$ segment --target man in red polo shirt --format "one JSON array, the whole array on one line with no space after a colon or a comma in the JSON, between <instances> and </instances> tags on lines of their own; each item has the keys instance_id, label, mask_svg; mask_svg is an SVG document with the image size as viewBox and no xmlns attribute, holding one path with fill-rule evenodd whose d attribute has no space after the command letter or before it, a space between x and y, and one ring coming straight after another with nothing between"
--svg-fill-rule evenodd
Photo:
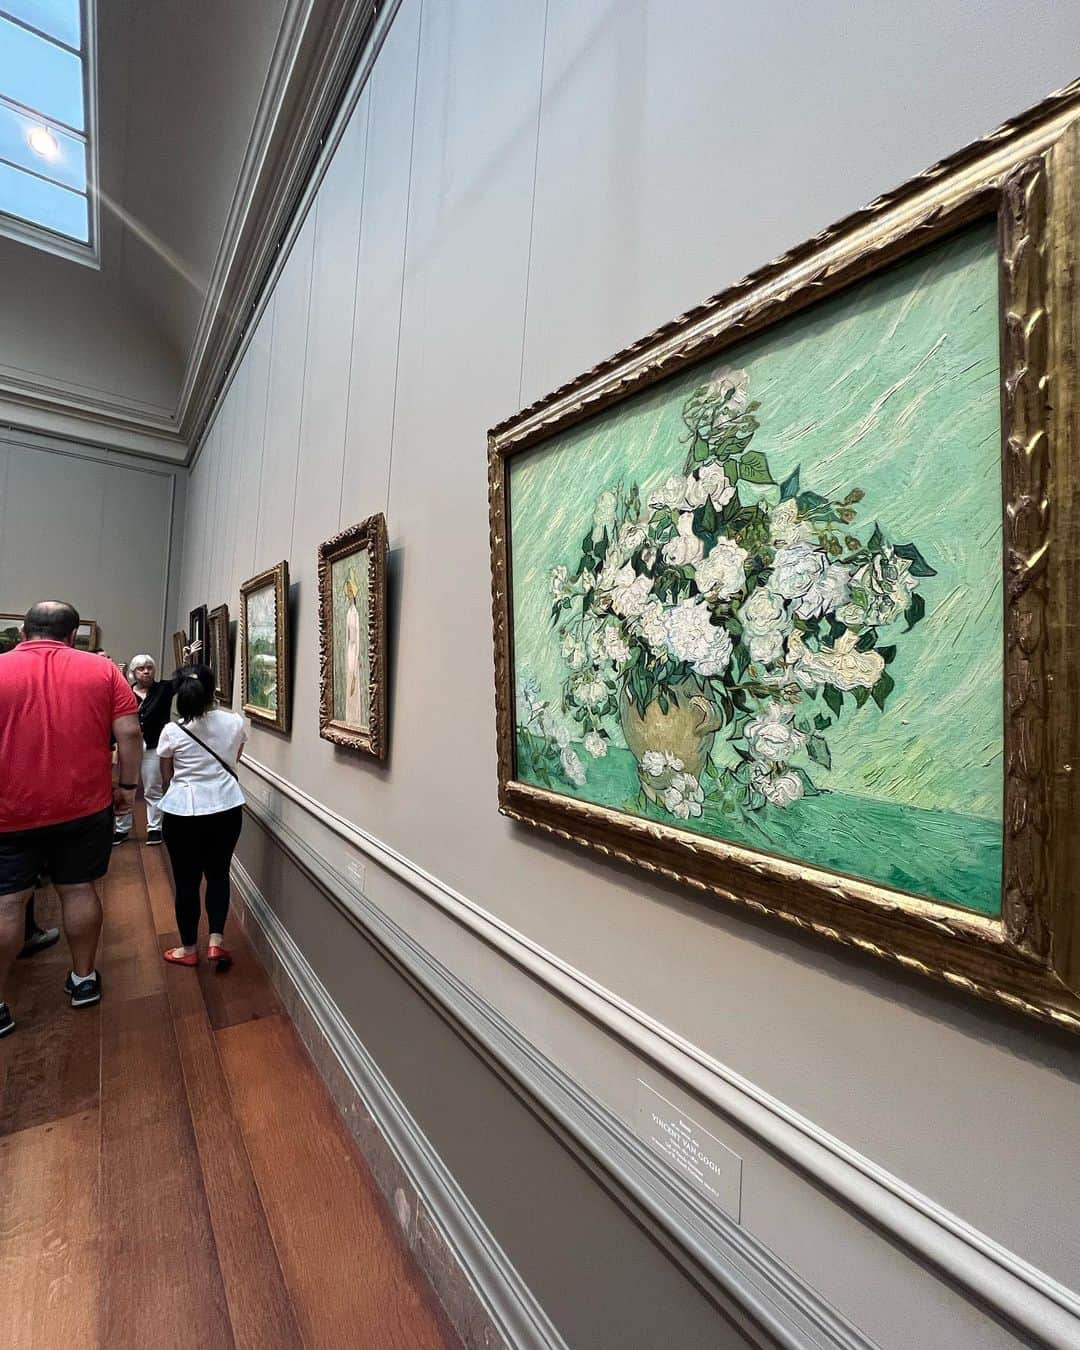
<instances>
[{"instance_id":1,"label":"man in red polo shirt","mask_svg":"<svg viewBox=\"0 0 1080 1350\"><path fill-rule=\"evenodd\" d=\"M73 968L64 986L74 1008L99 1003L102 990L94 962L101 926L101 907L94 883L106 874L111 855L114 811L131 811L141 762L142 742L135 698L117 667L97 656L73 649L80 616L72 606L56 602L41 602L26 614L21 645L0 657L0 1000L24 935L24 912L39 873L47 867L59 894ZM0 1038L14 1029L14 1021L5 1002L0 1001ZM111 742L114 736L118 747L119 788L112 787Z\"/></svg>"}]
</instances>

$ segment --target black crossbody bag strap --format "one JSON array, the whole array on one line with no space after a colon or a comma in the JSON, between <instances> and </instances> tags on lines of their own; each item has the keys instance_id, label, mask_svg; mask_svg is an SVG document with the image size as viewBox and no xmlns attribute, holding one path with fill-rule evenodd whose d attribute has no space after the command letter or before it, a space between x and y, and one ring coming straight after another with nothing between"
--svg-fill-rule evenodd
<instances>
[{"instance_id":1,"label":"black crossbody bag strap","mask_svg":"<svg viewBox=\"0 0 1080 1350\"><path fill-rule=\"evenodd\" d=\"M238 782L238 775L235 770L215 751L185 725L182 723L177 723L180 729L218 761L219 764Z\"/></svg>"}]
</instances>

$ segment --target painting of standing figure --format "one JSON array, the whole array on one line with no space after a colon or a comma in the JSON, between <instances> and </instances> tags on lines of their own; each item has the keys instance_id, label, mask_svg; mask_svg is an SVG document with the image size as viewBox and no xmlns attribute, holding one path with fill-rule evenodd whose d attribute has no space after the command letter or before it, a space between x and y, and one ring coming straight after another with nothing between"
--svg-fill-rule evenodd
<instances>
[{"instance_id":1,"label":"painting of standing figure","mask_svg":"<svg viewBox=\"0 0 1080 1350\"><path fill-rule=\"evenodd\" d=\"M288 731L290 718L289 680L288 563L283 561L241 585L240 641L243 695L242 710L256 722L280 731Z\"/></svg>"},{"instance_id":2,"label":"painting of standing figure","mask_svg":"<svg viewBox=\"0 0 1080 1350\"><path fill-rule=\"evenodd\" d=\"M346 530L319 547L321 698L320 734L330 741L383 758L386 752L386 719L384 663L385 635L385 572L387 541L385 520L381 512Z\"/></svg>"}]
</instances>

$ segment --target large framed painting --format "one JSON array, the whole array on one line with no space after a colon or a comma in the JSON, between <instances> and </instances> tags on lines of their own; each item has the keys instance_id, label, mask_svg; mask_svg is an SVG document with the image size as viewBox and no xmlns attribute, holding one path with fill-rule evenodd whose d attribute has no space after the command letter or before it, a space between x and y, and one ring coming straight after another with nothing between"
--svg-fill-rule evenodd
<instances>
[{"instance_id":1,"label":"large framed painting","mask_svg":"<svg viewBox=\"0 0 1080 1350\"><path fill-rule=\"evenodd\" d=\"M253 721L286 733L290 725L290 637L288 613L289 573L287 561L283 561L241 584L239 643L241 654L242 709Z\"/></svg>"},{"instance_id":2,"label":"large framed painting","mask_svg":"<svg viewBox=\"0 0 1080 1350\"><path fill-rule=\"evenodd\" d=\"M1080 670L1070 598L1080 592L1080 486L1075 355L1080 295L1080 86L1073 86L493 429L489 452L500 809L517 820L1047 1020L1080 1030Z\"/></svg>"},{"instance_id":3,"label":"large framed painting","mask_svg":"<svg viewBox=\"0 0 1080 1350\"><path fill-rule=\"evenodd\" d=\"M18 645L25 614L0 614L0 655ZM76 634L75 647L80 650L95 652L99 644L99 627L96 621L86 620L80 622Z\"/></svg>"},{"instance_id":4,"label":"large framed painting","mask_svg":"<svg viewBox=\"0 0 1080 1350\"><path fill-rule=\"evenodd\" d=\"M384 759L387 751L387 708L385 675L387 527L381 512L340 533L319 547L320 647L321 688L320 733L326 739Z\"/></svg>"},{"instance_id":5,"label":"large framed painting","mask_svg":"<svg viewBox=\"0 0 1080 1350\"><path fill-rule=\"evenodd\" d=\"M231 706L233 689L233 670L229 610L226 603L210 611L207 618L208 652L207 662L214 673L216 698L219 703Z\"/></svg>"},{"instance_id":6,"label":"large framed painting","mask_svg":"<svg viewBox=\"0 0 1080 1350\"><path fill-rule=\"evenodd\" d=\"M208 607L204 604L192 609L189 614L188 637L189 646L200 644L191 659L197 663L210 665L208 633L209 619Z\"/></svg>"}]
</instances>

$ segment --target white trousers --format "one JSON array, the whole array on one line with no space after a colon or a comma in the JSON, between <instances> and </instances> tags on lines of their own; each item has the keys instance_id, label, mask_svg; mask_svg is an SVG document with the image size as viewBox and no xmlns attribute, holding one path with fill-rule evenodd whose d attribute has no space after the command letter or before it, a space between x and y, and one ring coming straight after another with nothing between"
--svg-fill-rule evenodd
<instances>
[{"instance_id":1,"label":"white trousers","mask_svg":"<svg viewBox=\"0 0 1080 1350\"><path fill-rule=\"evenodd\" d=\"M163 792L160 761L156 748L148 748L144 746L141 767L141 779L146 805L147 829L160 829L162 824L162 812L159 805ZM133 826L133 813L116 816L115 828L118 833L129 834Z\"/></svg>"}]
</instances>

